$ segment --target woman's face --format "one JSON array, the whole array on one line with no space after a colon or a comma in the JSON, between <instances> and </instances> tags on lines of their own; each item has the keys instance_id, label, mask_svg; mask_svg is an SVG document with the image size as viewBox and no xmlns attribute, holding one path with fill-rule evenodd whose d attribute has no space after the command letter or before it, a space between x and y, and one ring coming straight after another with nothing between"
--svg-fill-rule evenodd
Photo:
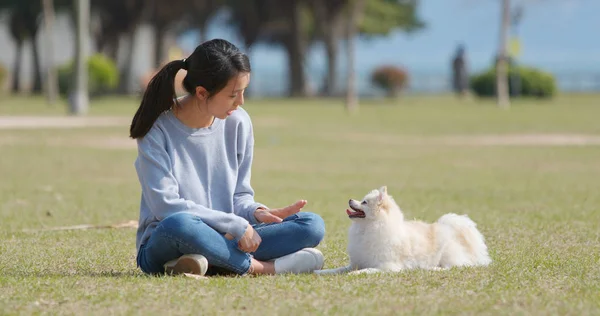
<instances>
[{"instance_id":1,"label":"woman's face","mask_svg":"<svg viewBox=\"0 0 600 316\"><path fill-rule=\"evenodd\" d=\"M240 106L244 104L244 95L245 90L249 84L250 78L250 73L241 73L229 80L228 84L221 91L209 98L208 97L208 93L203 87L197 87L196 92L196 96L206 103L206 107L209 114L220 119L225 119L235 111Z\"/></svg>"}]
</instances>

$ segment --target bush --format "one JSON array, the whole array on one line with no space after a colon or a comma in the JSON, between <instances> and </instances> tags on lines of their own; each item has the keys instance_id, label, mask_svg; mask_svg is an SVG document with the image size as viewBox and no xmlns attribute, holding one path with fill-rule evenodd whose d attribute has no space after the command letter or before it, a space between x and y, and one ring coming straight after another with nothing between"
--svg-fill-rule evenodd
<instances>
[{"instance_id":1,"label":"bush","mask_svg":"<svg viewBox=\"0 0 600 316\"><path fill-rule=\"evenodd\" d=\"M7 78L8 72L8 71L1 63L0 66L0 89L1 91L4 87L5 82Z\"/></svg>"},{"instance_id":2,"label":"bush","mask_svg":"<svg viewBox=\"0 0 600 316\"><path fill-rule=\"evenodd\" d=\"M509 92L511 96L516 95L514 84L515 74L520 82L520 96L529 96L541 98L551 98L556 94L558 89L555 78L552 74L531 67L521 66L510 66L509 71ZM496 95L496 68L491 68L486 71L471 77L470 82L471 88L475 94L481 97L490 97Z\"/></svg>"},{"instance_id":3,"label":"bush","mask_svg":"<svg viewBox=\"0 0 600 316\"><path fill-rule=\"evenodd\" d=\"M388 97L397 97L401 90L407 86L408 80L408 74L405 70L395 66L389 66L387 65L376 68L373 72L371 76L371 82L377 87L382 89L386 91Z\"/></svg>"},{"instance_id":4,"label":"bush","mask_svg":"<svg viewBox=\"0 0 600 316\"><path fill-rule=\"evenodd\" d=\"M88 62L89 71L88 82L88 87L90 96L97 96L105 94L117 88L119 81L119 70L112 60L101 54L96 54L89 57ZM62 66L58 70L59 91L62 95L66 96L74 85L73 79L74 63L72 62Z\"/></svg>"}]
</instances>

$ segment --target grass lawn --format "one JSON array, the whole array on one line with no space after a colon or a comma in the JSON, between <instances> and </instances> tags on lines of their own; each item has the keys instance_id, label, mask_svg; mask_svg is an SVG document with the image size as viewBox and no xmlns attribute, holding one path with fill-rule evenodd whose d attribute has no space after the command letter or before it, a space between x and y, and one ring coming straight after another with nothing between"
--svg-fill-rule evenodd
<instances>
[{"instance_id":1,"label":"grass lawn","mask_svg":"<svg viewBox=\"0 0 600 316\"><path fill-rule=\"evenodd\" d=\"M396 104L366 100L358 116L346 115L339 100L247 100L246 110L253 116L256 146L253 180L257 200L273 207L285 206L299 199L308 199L306 210L321 214L327 225L326 238L319 247L326 257L325 269L346 265L346 233L350 222L345 214L348 198L361 198L367 191L385 184L408 217L433 221L446 212L466 213L477 222L488 243L493 262L490 267L437 272L411 271L393 275L325 276L305 275L237 278L225 277L197 280L181 277L146 277L135 266L135 229L128 229L22 232L27 229L84 224L111 224L137 219L140 189L133 165L136 154L134 143L127 139L128 125L82 128L0 129L0 310L2 314L198 314L205 315L256 314L332 314L349 315L372 314L497 314L582 315L597 314L600 309L600 129L600 96L562 96L552 102L531 100L517 101L510 110L500 110L489 101L460 102L450 97L407 97ZM34 115L63 116L64 103L49 109L40 98L1 98L0 116ZM137 105L137 99L110 98L93 102L90 116L121 116L129 120Z\"/></svg>"}]
</instances>

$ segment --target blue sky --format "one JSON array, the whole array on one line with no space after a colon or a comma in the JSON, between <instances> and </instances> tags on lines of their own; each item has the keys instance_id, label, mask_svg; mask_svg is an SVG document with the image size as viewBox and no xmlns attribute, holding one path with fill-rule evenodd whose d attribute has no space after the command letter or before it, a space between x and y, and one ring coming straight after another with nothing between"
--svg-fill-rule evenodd
<instances>
[{"instance_id":1,"label":"blue sky","mask_svg":"<svg viewBox=\"0 0 600 316\"><path fill-rule=\"evenodd\" d=\"M357 47L357 59L360 69L368 69L382 63L391 63L405 66L414 71L431 72L448 72L448 63L458 43L466 44L468 59L473 69L486 67L491 60L497 48L499 32L500 7L499 0L421 0L420 15L427 24L426 29L412 35L396 32L388 36L370 40L359 40ZM523 3L525 9L523 18L518 30L522 45L522 54L520 60L524 63L545 68L552 71L600 71L600 11L600 0L513 0L513 3ZM263 69L280 69L286 67L286 57L282 49L261 45L252 49L252 60L255 67ZM209 30L208 37L224 37L237 43L242 44L232 33L221 25L215 24ZM309 67L320 69L324 64L324 57L321 47L314 47L309 55ZM197 40L191 36L183 41L189 48L195 46Z\"/></svg>"}]
</instances>

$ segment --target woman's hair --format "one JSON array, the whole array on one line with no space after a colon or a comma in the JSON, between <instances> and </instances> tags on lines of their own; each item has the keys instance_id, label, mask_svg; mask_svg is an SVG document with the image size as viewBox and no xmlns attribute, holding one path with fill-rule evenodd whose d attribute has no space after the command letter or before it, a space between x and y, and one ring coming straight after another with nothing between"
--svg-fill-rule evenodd
<instances>
[{"instance_id":1,"label":"woman's hair","mask_svg":"<svg viewBox=\"0 0 600 316\"><path fill-rule=\"evenodd\" d=\"M197 86L203 86L209 93L209 98L223 89L231 79L240 73L252 71L249 60L246 54L242 53L234 44L222 39L214 39L200 44L187 59L171 61L162 68L150 81L144 94L140 105L133 118L130 128L130 137L135 139L144 137L161 114L170 109L174 102L177 102L174 83L177 72L182 69L188 71L182 83L184 88L188 93L194 95Z\"/></svg>"}]
</instances>

